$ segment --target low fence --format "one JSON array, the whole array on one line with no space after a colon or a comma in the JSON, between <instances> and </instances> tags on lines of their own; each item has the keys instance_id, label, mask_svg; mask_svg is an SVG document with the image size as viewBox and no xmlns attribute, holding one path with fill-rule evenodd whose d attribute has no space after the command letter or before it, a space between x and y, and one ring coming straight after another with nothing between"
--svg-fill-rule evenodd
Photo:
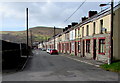
<instances>
[{"instance_id":1,"label":"low fence","mask_svg":"<svg viewBox=\"0 0 120 83\"><path fill-rule=\"evenodd\" d=\"M22 56L26 56L27 59L27 55L30 55L31 51L31 49L28 45L28 49L26 49L27 47L27 45L23 43L16 43L8 42L1 40L2 42L2 62L3 66L7 66L5 65L10 64L8 65L12 64L16 65L19 64L22 57Z\"/></svg>"}]
</instances>

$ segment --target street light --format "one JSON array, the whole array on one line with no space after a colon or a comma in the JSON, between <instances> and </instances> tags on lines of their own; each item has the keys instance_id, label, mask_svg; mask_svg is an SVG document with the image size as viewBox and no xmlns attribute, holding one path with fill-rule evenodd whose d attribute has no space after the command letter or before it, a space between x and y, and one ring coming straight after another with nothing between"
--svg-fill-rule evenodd
<instances>
[{"instance_id":1,"label":"street light","mask_svg":"<svg viewBox=\"0 0 120 83\"><path fill-rule=\"evenodd\" d=\"M107 5L111 5L109 4L101 4L98 6L102 7Z\"/></svg>"},{"instance_id":2,"label":"street light","mask_svg":"<svg viewBox=\"0 0 120 83\"><path fill-rule=\"evenodd\" d=\"M111 31L110 35L111 45L111 55L110 55L108 60L108 64L111 64L113 59L113 2L115 1L111 0L111 4L100 4L100 8L101 7L108 5L111 5Z\"/></svg>"}]
</instances>

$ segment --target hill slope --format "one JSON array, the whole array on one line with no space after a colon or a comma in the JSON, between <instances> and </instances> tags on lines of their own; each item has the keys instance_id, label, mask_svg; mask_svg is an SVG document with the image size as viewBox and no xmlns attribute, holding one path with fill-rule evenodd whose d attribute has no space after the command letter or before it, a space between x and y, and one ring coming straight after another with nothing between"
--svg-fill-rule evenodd
<instances>
[{"instance_id":1,"label":"hill slope","mask_svg":"<svg viewBox=\"0 0 120 83\"><path fill-rule=\"evenodd\" d=\"M46 41L46 40L54 35L54 29L51 27L35 27L28 29L32 31L32 35L33 41L37 41L41 42L42 41ZM19 43L18 42L26 43L26 31L3 31L1 32L0 33L2 35L2 39L7 41ZM56 34L63 32L62 31L62 29L60 28L56 28L55 30ZM29 40L30 38L30 32L29 34Z\"/></svg>"}]
</instances>

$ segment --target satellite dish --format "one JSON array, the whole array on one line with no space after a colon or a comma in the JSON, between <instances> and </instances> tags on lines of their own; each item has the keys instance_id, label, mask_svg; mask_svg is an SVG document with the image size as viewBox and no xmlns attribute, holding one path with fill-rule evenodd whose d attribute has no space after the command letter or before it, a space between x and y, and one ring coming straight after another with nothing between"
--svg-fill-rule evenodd
<instances>
[{"instance_id":1,"label":"satellite dish","mask_svg":"<svg viewBox=\"0 0 120 83\"><path fill-rule=\"evenodd\" d=\"M102 31L106 31L107 29L106 28L102 28Z\"/></svg>"},{"instance_id":2,"label":"satellite dish","mask_svg":"<svg viewBox=\"0 0 120 83\"><path fill-rule=\"evenodd\" d=\"M102 32L103 30L106 34L107 29L106 28L102 28Z\"/></svg>"}]
</instances>

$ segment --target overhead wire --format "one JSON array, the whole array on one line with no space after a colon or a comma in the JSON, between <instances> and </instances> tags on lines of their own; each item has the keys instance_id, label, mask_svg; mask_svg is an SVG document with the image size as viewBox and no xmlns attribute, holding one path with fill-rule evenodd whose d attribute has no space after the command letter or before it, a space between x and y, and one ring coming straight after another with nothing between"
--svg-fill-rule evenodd
<instances>
[{"instance_id":1,"label":"overhead wire","mask_svg":"<svg viewBox=\"0 0 120 83\"><path fill-rule=\"evenodd\" d=\"M64 22L68 21L78 10L78 9L82 7L82 5L87 1L85 0L84 0L74 12L67 18Z\"/></svg>"}]
</instances>

